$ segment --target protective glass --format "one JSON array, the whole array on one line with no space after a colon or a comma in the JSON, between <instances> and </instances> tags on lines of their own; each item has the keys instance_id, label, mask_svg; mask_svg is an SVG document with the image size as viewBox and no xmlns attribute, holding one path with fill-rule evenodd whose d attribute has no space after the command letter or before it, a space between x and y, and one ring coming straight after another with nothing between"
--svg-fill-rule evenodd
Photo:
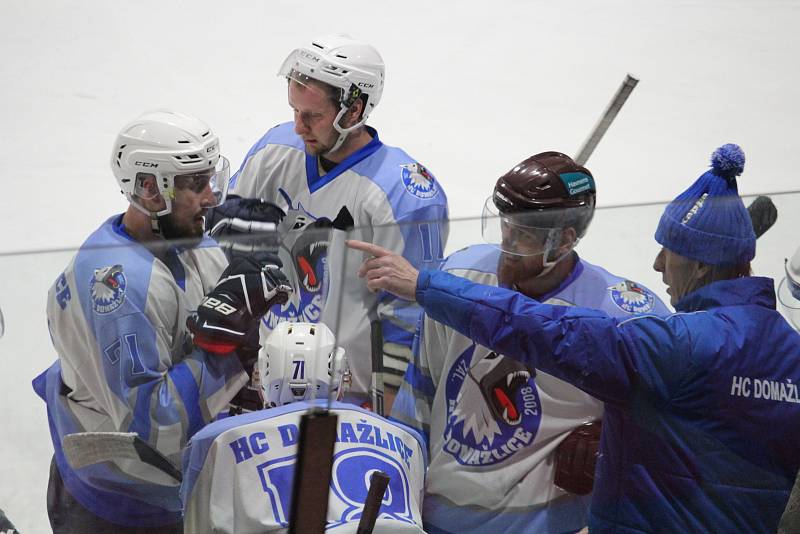
<instances>
[{"instance_id":1,"label":"protective glass","mask_svg":"<svg viewBox=\"0 0 800 534\"><path fill-rule=\"evenodd\" d=\"M567 223L565 209L549 209L547 213L537 212L519 212L511 214L502 214L494 204L493 197L488 197L484 205L481 221L482 236L485 242L507 254L530 257L544 254L560 244L551 242L555 237L560 239L561 233L555 236L553 230L559 230L565 227Z\"/></svg>"},{"instance_id":2,"label":"protective glass","mask_svg":"<svg viewBox=\"0 0 800 534\"><path fill-rule=\"evenodd\" d=\"M203 192L209 186L215 199L214 203L208 207L215 207L221 205L225 201L230 180L230 166L227 158L220 156L216 166L212 169L208 169L192 173L176 175L174 178L174 186L176 190L188 190L198 194Z\"/></svg>"}]
</instances>

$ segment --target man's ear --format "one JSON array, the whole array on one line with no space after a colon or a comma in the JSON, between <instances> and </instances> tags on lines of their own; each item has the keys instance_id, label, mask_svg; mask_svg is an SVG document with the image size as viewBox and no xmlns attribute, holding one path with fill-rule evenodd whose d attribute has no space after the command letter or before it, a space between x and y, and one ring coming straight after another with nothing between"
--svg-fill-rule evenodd
<instances>
[{"instance_id":1,"label":"man's ear","mask_svg":"<svg viewBox=\"0 0 800 534\"><path fill-rule=\"evenodd\" d=\"M561 240L559 246L559 255L565 254L574 248L577 240L577 233L573 227L564 228L561 234Z\"/></svg>"},{"instance_id":2,"label":"man's ear","mask_svg":"<svg viewBox=\"0 0 800 534\"><path fill-rule=\"evenodd\" d=\"M348 108L348 111L344 118L345 126L343 127L348 128L358 123L361 119L362 114L364 110L364 101L359 98Z\"/></svg>"},{"instance_id":3,"label":"man's ear","mask_svg":"<svg viewBox=\"0 0 800 534\"><path fill-rule=\"evenodd\" d=\"M143 207L151 211L159 211L164 208L166 204L159 191L156 176L148 173L139 173L136 177L136 182L135 195L139 200Z\"/></svg>"}]
</instances>

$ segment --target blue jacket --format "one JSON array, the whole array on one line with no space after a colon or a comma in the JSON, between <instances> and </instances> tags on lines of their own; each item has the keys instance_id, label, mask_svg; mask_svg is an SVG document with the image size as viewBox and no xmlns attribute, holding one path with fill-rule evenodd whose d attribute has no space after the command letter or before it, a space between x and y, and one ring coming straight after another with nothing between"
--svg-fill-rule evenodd
<instances>
[{"instance_id":1,"label":"blue jacket","mask_svg":"<svg viewBox=\"0 0 800 534\"><path fill-rule=\"evenodd\" d=\"M621 321L595 310L545 305L508 290L475 284L442 272L421 272L416 297L428 315L467 335L476 342L570 382L607 403L589 524L591 532L775 532L800 463L800 402L797 385L800 380L800 337L776 311L772 279L751 277L712 283L684 297L677 305L678 313L665 318L644 315Z\"/></svg>"}]
</instances>

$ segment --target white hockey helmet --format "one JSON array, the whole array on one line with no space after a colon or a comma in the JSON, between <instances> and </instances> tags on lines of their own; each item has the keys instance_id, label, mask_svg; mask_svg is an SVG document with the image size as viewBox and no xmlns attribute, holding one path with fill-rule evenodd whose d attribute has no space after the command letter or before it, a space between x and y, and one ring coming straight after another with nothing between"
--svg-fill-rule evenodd
<instances>
[{"instance_id":1,"label":"white hockey helmet","mask_svg":"<svg viewBox=\"0 0 800 534\"><path fill-rule=\"evenodd\" d=\"M350 373L344 348L336 347L335 336L324 323L282 322L277 325L266 340L265 347L259 354L258 368L267 408L284 405L297 401L318 398L327 398L332 392L335 399L340 399L350 381Z\"/></svg>"},{"instance_id":2,"label":"white hockey helmet","mask_svg":"<svg viewBox=\"0 0 800 534\"><path fill-rule=\"evenodd\" d=\"M203 121L185 114L164 110L157 110L146 113L124 126L118 135L112 148L111 167L122 192L131 204L152 217L167 215L172 211L172 201L174 197L175 177L179 175L192 175L213 169L209 184L216 199L214 206L223 203L227 192L230 173L229 161L220 154L219 139ZM159 192L167 205L163 210L152 213L136 200L146 195L137 179L139 173L155 175Z\"/></svg>"},{"instance_id":3,"label":"white hockey helmet","mask_svg":"<svg viewBox=\"0 0 800 534\"><path fill-rule=\"evenodd\" d=\"M784 315L790 322L796 330L800 331L800 248L798 248L790 259L785 259L785 276L778 285L777 295Z\"/></svg>"},{"instance_id":4,"label":"white hockey helmet","mask_svg":"<svg viewBox=\"0 0 800 534\"><path fill-rule=\"evenodd\" d=\"M333 34L314 39L310 44L292 51L285 60L278 73L278 75L308 86L308 78L316 80L339 89L339 112L334 121L334 127L340 135L332 151L336 150L351 131L363 125L381 99L385 77L385 66L382 58L374 47L345 34ZM365 103L360 122L348 128L343 128L340 124L341 119L350 106L365 94Z\"/></svg>"}]
</instances>

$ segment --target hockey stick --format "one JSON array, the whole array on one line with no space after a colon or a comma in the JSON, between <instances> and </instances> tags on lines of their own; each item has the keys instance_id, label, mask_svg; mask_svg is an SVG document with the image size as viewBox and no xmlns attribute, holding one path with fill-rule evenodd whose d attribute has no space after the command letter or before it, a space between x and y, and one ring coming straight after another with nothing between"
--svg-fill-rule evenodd
<instances>
[{"instance_id":1,"label":"hockey stick","mask_svg":"<svg viewBox=\"0 0 800 534\"><path fill-rule=\"evenodd\" d=\"M622 84L604 112L600 119L574 159L577 164L583 166L589 158L615 118L637 84L639 80L628 74Z\"/></svg>"},{"instance_id":2,"label":"hockey stick","mask_svg":"<svg viewBox=\"0 0 800 534\"><path fill-rule=\"evenodd\" d=\"M66 435L62 440L62 448L68 462L73 468L77 469L98 463L118 459L128 459L139 460L160 470L180 482L182 478L181 471L167 458L147 442L143 440L135 433L107 432L86 432Z\"/></svg>"},{"instance_id":3,"label":"hockey stick","mask_svg":"<svg viewBox=\"0 0 800 534\"><path fill-rule=\"evenodd\" d=\"M384 404L383 343L382 326L380 320L374 320L370 322L371 338L372 374L372 410L380 416L384 416Z\"/></svg>"},{"instance_id":4,"label":"hockey stick","mask_svg":"<svg viewBox=\"0 0 800 534\"><path fill-rule=\"evenodd\" d=\"M777 219L778 214L777 209L772 200L768 197L763 195L757 197L747 208L752 224L756 238L760 237L773 226Z\"/></svg>"},{"instance_id":5,"label":"hockey stick","mask_svg":"<svg viewBox=\"0 0 800 534\"><path fill-rule=\"evenodd\" d=\"M377 519L379 515L380 509L390 478L386 473L379 471L374 471L370 478L370 484L367 497L364 504L361 518L358 525L356 534L372 534Z\"/></svg>"},{"instance_id":6,"label":"hockey stick","mask_svg":"<svg viewBox=\"0 0 800 534\"><path fill-rule=\"evenodd\" d=\"M311 410L303 415L300 422L297 455L293 484L289 528L289 534L324 534L327 519L327 514L334 449L337 432L338 416L326 410Z\"/></svg>"}]
</instances>

